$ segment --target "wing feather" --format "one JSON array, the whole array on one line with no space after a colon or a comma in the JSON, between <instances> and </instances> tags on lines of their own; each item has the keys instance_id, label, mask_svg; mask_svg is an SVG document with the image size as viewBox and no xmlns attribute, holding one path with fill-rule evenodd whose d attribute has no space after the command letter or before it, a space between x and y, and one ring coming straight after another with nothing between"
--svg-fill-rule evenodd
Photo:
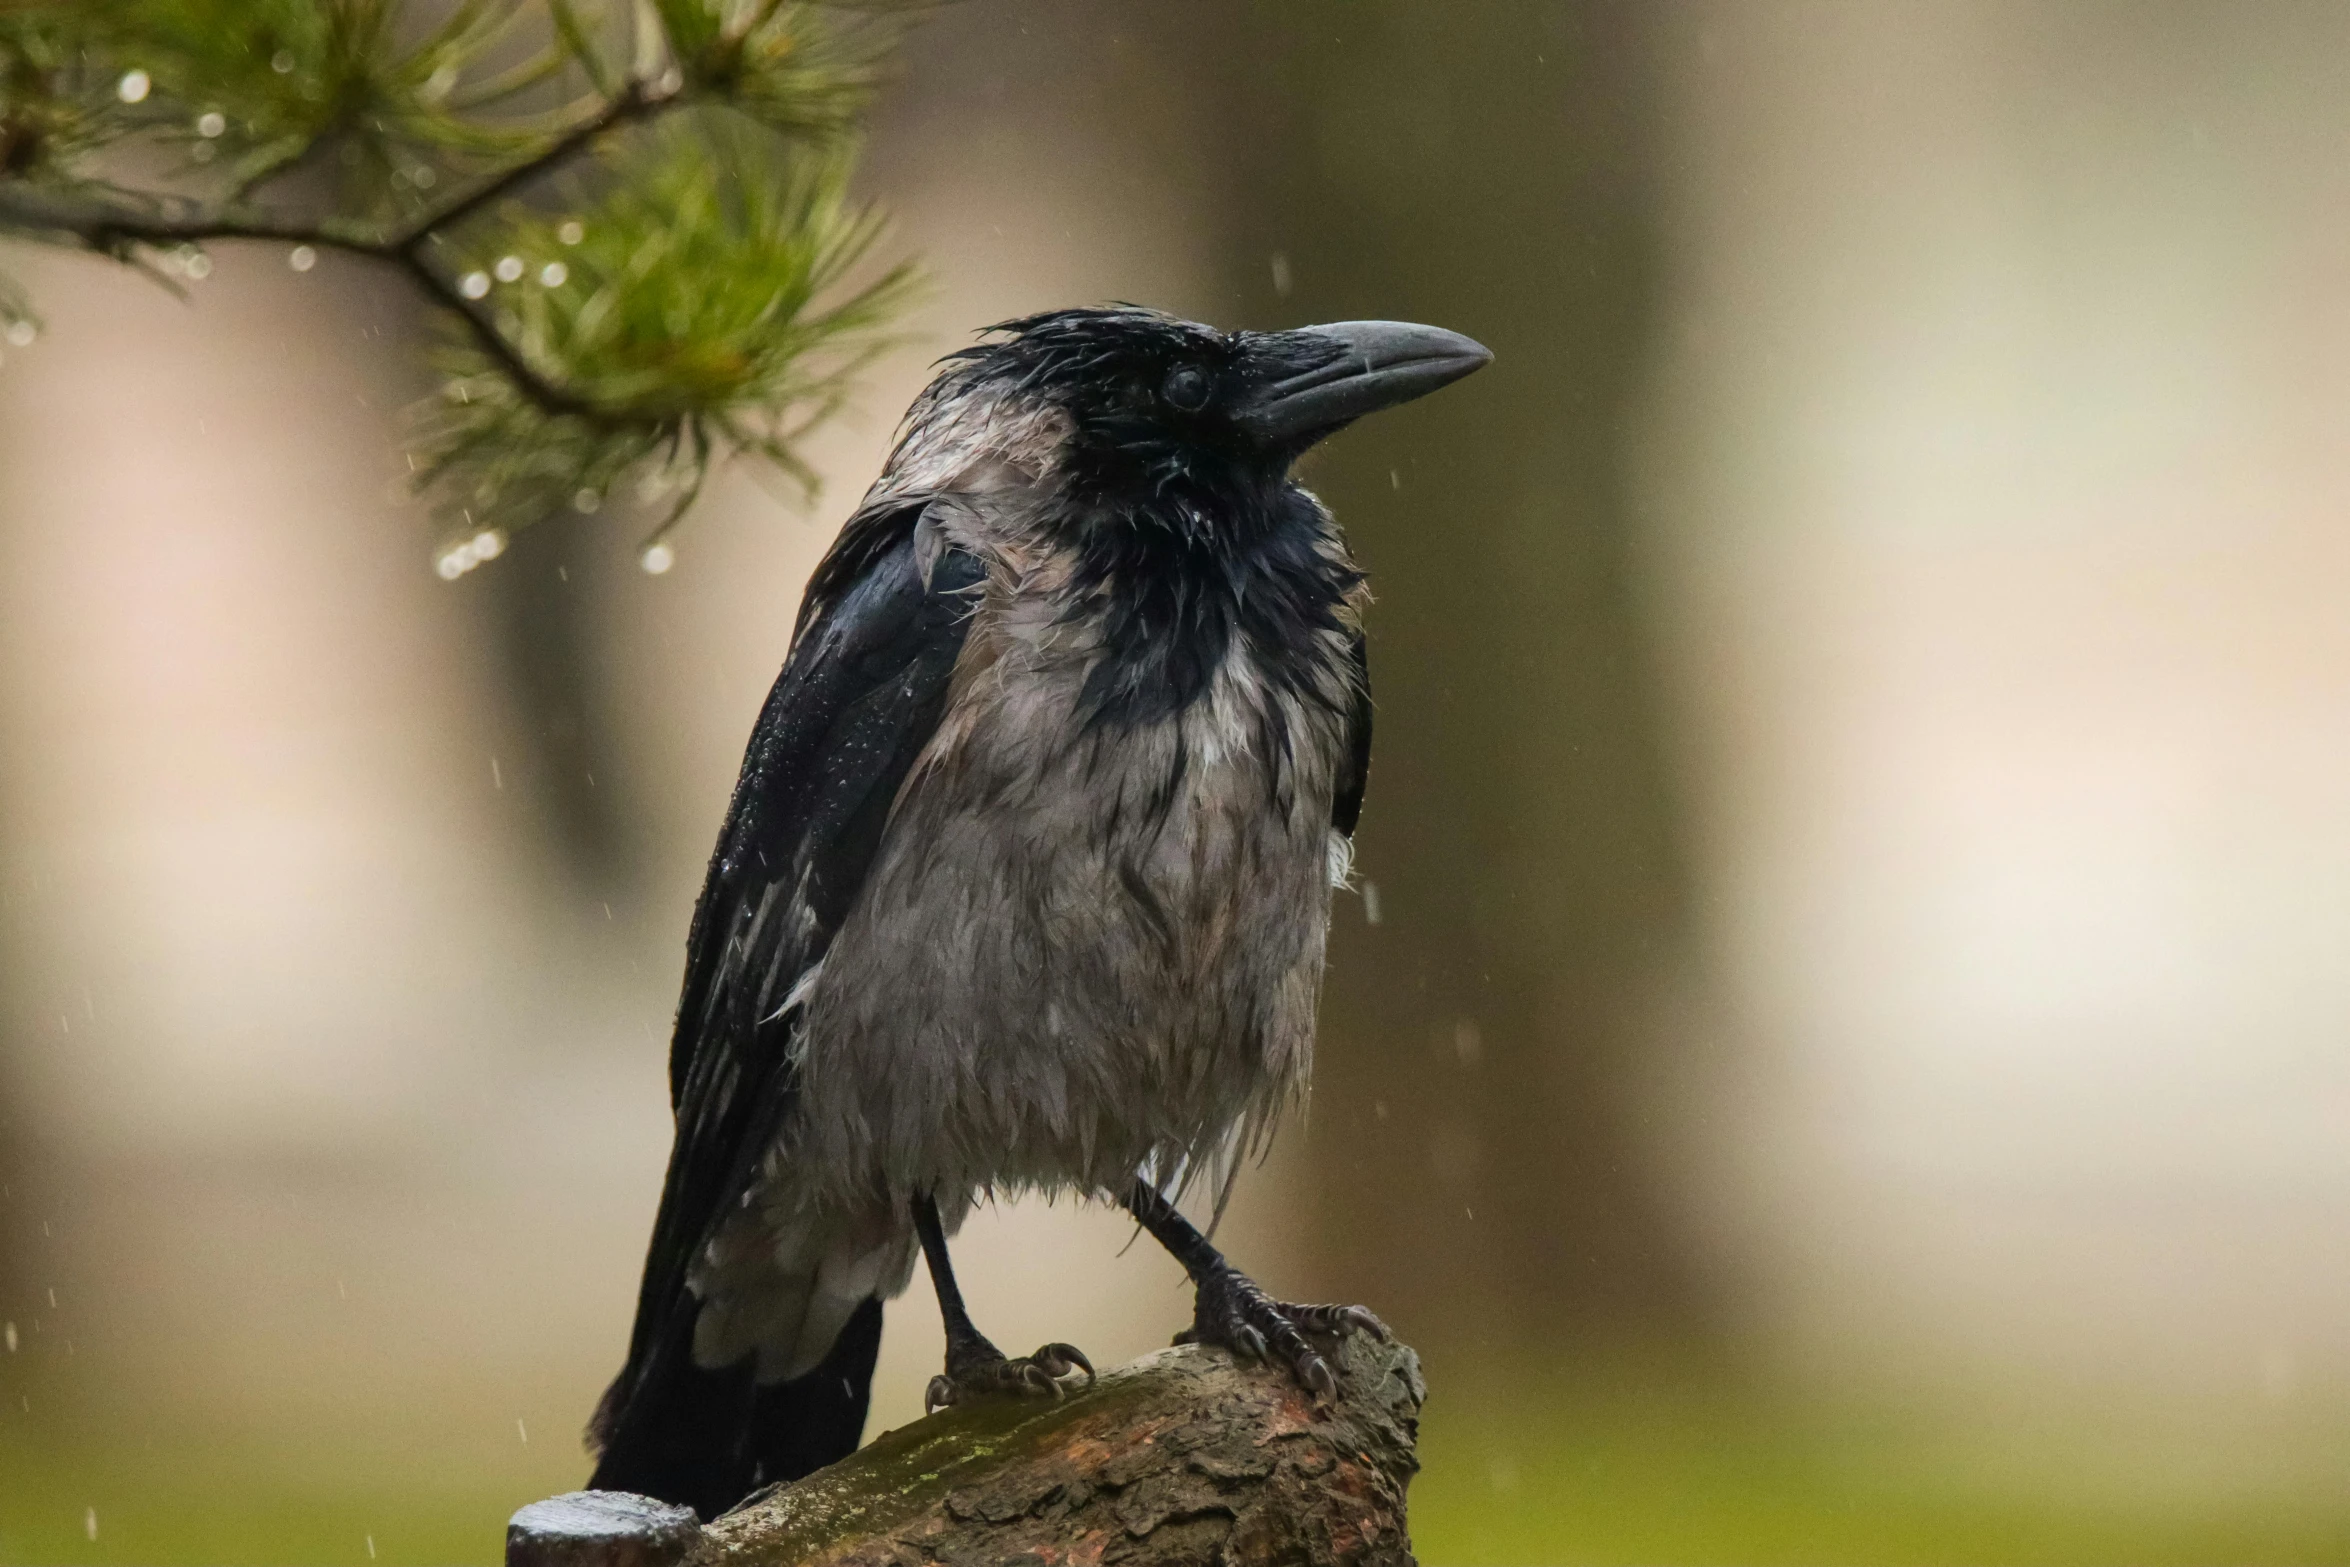
<instances>
[{"instance_id":1,"label":"wing feather","mask_svg":"<svg viewBox=\"0 0 2350 1567\"><path fill-rule=\"evenodd\" d=\"M670 1060L675 1140L644 1274L629 1359L594 1427L606 1433L623 1420L631 1389L646 1381L663 1346L681 1343L674 1317L696 1309L685 1282L696 1253L749 1189L796 1096L799 1003L865 878L899 787L938 724L984 568L968 553L952 548L918 565L914 537L926 500L917 496L852 518L812 580L791 652L761 712L694 917Z\"/></svg>"}]
</instances>

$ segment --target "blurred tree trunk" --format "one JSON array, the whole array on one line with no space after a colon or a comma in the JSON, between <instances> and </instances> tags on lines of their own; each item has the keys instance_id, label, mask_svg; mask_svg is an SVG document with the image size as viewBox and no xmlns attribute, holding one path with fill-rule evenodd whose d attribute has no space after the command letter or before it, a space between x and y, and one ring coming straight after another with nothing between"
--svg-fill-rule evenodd
<instances>
[{"instance_id":1,"label":"blurred tree trunk","mask_svg":"<svg viewBox=\"0 0 2350 1567\"><path fill-rule=\"evenodd\" d=\"M633 901L641 886L638 843L622 813L619 716L597 677L595 642L610 629L600 625L582 562L619 553L648 528L622 506L623 515L523 531L494 571L482 572L476 603L500 660L496 671L504 701L502 745L510 748L511 785L525 804L536 845L572 900Z\"/></svg>"},{"instance_id":2,"label":"blurred tree trunk","mask_svg":"<svg viewBox=\"0 0 2350 1567\"><path fill-rule=\"evenodd\" d=\"M1330 1288L1376 1300L1433 1352L1601 1323L1665 1334L1699 1326L1704 1302L1638 1124L1659 1011L1683 952L1687 889L1633 547L1628 418L1658 326L1657 180L1650 127L1656 13L1635 4L1420 6L1401 0L1318 0L1277 8L1231 5L1204 58L1228 104L1235 207L1229 245L1252 325L1372 316L1427 320L1476 335L1497 352L1495 367L1462 387L1338 439L1308 475L1348 527L1378 595L1371 646L1380 725L1359 873L1376 888L1381 924L1353 899L1340 901L1309 1142Z\"/></svg>"}]
</instances>

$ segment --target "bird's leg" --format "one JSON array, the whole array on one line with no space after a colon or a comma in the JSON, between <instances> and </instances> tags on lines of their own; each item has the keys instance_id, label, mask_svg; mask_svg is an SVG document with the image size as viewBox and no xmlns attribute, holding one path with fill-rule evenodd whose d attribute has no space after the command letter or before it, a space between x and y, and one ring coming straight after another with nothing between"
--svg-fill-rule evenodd
<instances>
[{"instance_id":1,"label":"bird's leg","mask_svg":"<svg viewBox=\"0 0 2350 1567\"><path fill-rule=\"evenodd\" d=\"M1090 1386L1095 1374L1085 1354L1065 1343L1048 1343L1027 1357L1009 1359L976 1328L967 1311L948 1258L943 1228L934 1198L926 1194L913 1202L913 1217L938 1298L946 1339L945 1372L931 1380L925 1394L926 1414L974 1395L998 1394L1061 1397L1063 1390L1059 1379L1082 1369Z\"/></svg>"},{"instance_id":2,"label":"bird's leg","mask_svg":"<svg viewBox=\"0 0 2350 1567\"><path fill-rule=\"evenodd\" d=\"M1323 1401L1335 1396L1336 1382L1327 1360L1303 1336L1309 1332L1326 1336L1357 1330L1371 1332L1383 1340L1392 1336L1384 1324L1365 1308L1353 1305L1303 1305L1278 1302L1236 1268L1151 1185L1137 1178L1123 1202L1139 1223L1181 1263L1195 1284L1195 1315L1192 1327L1177 1336L1175 1342L1220 1344L1245 1359L1279 1358L1306 1389Z\"/></svg>"}]
</instances>

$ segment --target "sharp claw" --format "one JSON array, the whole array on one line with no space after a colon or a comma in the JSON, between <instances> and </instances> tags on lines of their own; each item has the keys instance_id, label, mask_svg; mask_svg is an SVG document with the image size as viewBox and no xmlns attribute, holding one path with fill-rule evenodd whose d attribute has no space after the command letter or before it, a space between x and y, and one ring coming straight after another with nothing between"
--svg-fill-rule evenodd
<instances>
[{"instance_id":1,"label":"sharp claw","mask_svg":"<svg viewBox=\"0 0 2350 1567\"><path fill-rule=\"evenodd\" d=\"M1016 1387L1024 1394L1058 1393L1058 1386L1051 1374L1043 1366L1031 1361L1020 1364L1016 1376Z\"/></svg>"},{"instance_id":2,"label":"sharp claw","mask_svg":"<svg viewBox=\"0 0 2350 1567\"><path fill-rule=\"evenodd\" d=\"M1344 1323L1354 1328L1370 1332L1382 1342L1392 1341L1392 1332L1382 1320L1366 1308L1359 1305L1346 1307L1342 1315Z\"/></svg>"},{"instance_id":3,"label":"sharp claw","mask_svg":"<svg viewBox=\"0 0 2350 1567\"><path fill-rule=\"evenodd\" d=\"M958 1396L958 1390L953 1380L943 1374L933 1377L927 1385L924 1396L925 1415L932 1414L955 1403Z\"/></svg>"},{"instance_id":4,"label":"sharp claw","mask_svg":"<svg viewBox=\"0 0 2350 1567\"><path fill-rule=\"evenodd\" d=\"M1095 1371L1085 1354L1072 1345L1055 1342L1041 1347L1032 1358L1046 1367L1049 1373L1057 1379L1074 1370L1083 1370L1089 1387L1095 1379Z\"/></svg>"},{"instance_id":5,"label":"sharp claw","mask_svg":"<svg viewBox=\"0 0 2350 1567\"><path fill-rule=\"evenodd\" d=\"M1335 1378L1328 1364L1320 1355L1309 1352L1296 1363L1295 1371L1302 1385L1320 1401L1327 1402L1335 1398L1337 1389Z\"/></svg>"},{"instance_id":6,"label":"sharp claw","mask_svg":"<svg viewBox=\"0 0 2350 1567\"><path fill-rule=\"evenodd\" d=\"M1232 1349L1244 1359L1252 1361L1260 1361L1266 1358L1268 1352L1266 1340L1261 1332L1252 1325L1243 1322L1232 1335Z\"/></svg>"}]
</instances>

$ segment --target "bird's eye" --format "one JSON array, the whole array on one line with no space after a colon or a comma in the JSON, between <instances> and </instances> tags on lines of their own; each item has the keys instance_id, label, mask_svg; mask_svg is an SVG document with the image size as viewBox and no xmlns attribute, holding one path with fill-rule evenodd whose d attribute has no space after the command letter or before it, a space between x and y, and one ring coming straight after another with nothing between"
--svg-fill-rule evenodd
<instances>
[{"instance_id":1,"label":"bird's eye","mask_svg":"<svg viewBox=\"0 0 2350 1567\"><path fill-rule=\"evenodd\" d=\"M1197 367L1187 365L1176 368L1168 376L1161 391L1167 404L1186 412L1195 412L1204 407L1208 399L1210 388L1208 377Z\"/></svg>"}]
</instances>

